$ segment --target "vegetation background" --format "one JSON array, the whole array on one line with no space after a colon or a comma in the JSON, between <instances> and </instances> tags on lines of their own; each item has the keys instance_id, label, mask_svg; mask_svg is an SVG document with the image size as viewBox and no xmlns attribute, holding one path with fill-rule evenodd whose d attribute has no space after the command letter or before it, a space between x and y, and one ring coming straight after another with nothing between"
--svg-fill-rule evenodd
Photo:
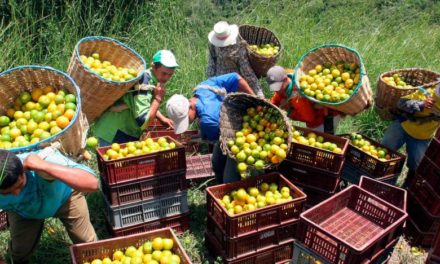
<instances>
[{"instance_id":1,"label":"vegetation background","mask_svg":"<svg viewBox=\"0 0 440 264\"><path fill-rule=\"evenodd\" d=\"M266 27L274 31L285 47L279 63L284 66L293 68L302 54L312 48L325 43L340 43L357 49L363 57L373 88L380 73L388 70L409 67L421 67L440 71L440 1L430 0L372 0L368 1L348 0L239 0L166 0L154 1L134 0L130 1L116 0L47 0L1 0L0 5L0 71L14 66L35 64L51 66L65 71L76 43L83 37L100 35L114 38L124 42L137 51L148 61L157 50L165 48L174 51L181 66L167 87L167 98L175 93L190 94L193 87L204 79L207 62L208 33L217 21L222 20L238 24L251 24ZM46 229L31 263L70 263L68 250L69 240L61 224L56 220L49 220L46 225ZM203 185L193 187L190 192L190 201L192 213L192 231L184 235L182 240L195 263L208 262L203 240L203 229L205 218ZM371 109L357 116L344 118L338 132L359 131L375 138L381 137L387 125ZM102 204L101 197L97 192L88 197L93 222L101 238L109 237L101 211ZM0 232L0 254L5 255L9 232ZM93 160L90 164L96 169L96 164Z\"/></svg>"}]
</instances>

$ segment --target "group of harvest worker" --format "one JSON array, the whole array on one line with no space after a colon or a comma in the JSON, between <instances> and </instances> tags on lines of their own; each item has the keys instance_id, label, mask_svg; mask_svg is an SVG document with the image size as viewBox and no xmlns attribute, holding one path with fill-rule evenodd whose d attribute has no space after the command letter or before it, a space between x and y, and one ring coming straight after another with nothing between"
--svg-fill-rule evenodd
<instances>
[{"instance_id":1,"label":"group of harvest worker","mask_svg":"<svg viewBox=\"0 0 440 264\"><path fill-rule=\"evenodd\" d=\"M181 94L168 95L168 101L163 102L167 95L167 84L179 67L178 61L172 51L163 49L156 52L151 61L151 66L145 72L140 80L96 121L93 128L101 146L138 140L155 119L179 134L188 130L192 123L196 122L202 139L210 141L213 145L212 165L218 183L227 183L240 180L237 163L222 152L219 141L221 105L227 94L238 92L265 98L265 94L261 84L250 64L245 43L240 38L237 25L232 25L220 20L208 35L209 46L208 51L209 56L206 74L207 79L195 85L190 99ZM56 217L62 221L73 243L91 242L98 239L90 220L87 204L83 193L93 192L99 189L99 183L93 170L66 157L57 150L47 151L46 149L17 155L6 150L0 150L0 208L7 212L11 238L9 245L10 262L15 264L28 263L41 236L45 218ZM422 101L407 96L400 99L397 106L403 114L386 129L382 144L396 151L406 144L408 173L404 187L409 183L433 135L440 125L439 118L433 118L427 113L435 109L432 96L428 96ZM295 75L293 71L277 65L267 71L266 80L271 98L265 99L286 111L289 118L296 121L304 122L308 128L322 132L334 134L341 118L344 114L307 99L301 95L294 81ZM166 110L166 114L159 111L161 104Z\"/></svg>"}]
</instances>

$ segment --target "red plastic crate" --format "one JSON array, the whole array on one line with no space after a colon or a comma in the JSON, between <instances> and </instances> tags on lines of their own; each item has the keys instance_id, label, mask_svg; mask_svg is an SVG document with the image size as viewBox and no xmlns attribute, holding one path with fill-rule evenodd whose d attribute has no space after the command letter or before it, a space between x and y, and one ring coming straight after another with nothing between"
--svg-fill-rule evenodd
<instances>
[{"instance_id":1,"label":"red plastic crate","mask_svg":"<svg viewBox=\"0 0 440 264\"><path fill-rule=\"evenodd\" d=\"M410 244L413 246L420 246L425 248L429 248L433 245L436 234L437 233L429 232L425 232L421 231L419 227L418 227L411 218L412 217L408 217L406 224L405 233L406 238L408 239Z\"/></svg>"},{"instance_id":2,"label":"red plastic crate","mask_svg":"<svg viewBox=\"0 0 440 264\"><path fill-rule=\"evenodd\" d=\"M314 187L300 184L297 184L297 187L301 189L307 196L307 198L305 204L305 208L307 209L312 207L331 197L332 196L337 193L337 188L331 192L315 188ZM339 181L338 184L339 186Z\"/></svg>"},{"instance_id":3,"label":"red plastic crate","mask_svg":"<svg viewBox=\"0 0 440 264\"><path fill-rule=\"evenodd\" d=\"M213 170L212 167L212 154L208 154L204 155L200 155L188 157L186 159L187 166L186 175L186 179L188 180L195 181L202 180L207 178L212 177L215 175Z\"/></svg>"},{"instance_id":4,"label":"red plastic crate","mask_svg":"<svg viewBox=\"0 0 440 264\"><path fill-rule=\"evenodd\" d=\"M138 179L142 179L164 173L171 172L186 171L186 166L185 151L181 143L169 137L166 137L168 142L172 141L176 143L176 148L174 149L161 151L153 153L114 160L104 160L103 155L111 146L97 148L98 165L101 175L108 184L112 184L121 183ZM121 147L125 147L126 144L120 144Z\"/></svg>"},{"instance_id":5,"label":"red plastic crate","mask_svg":"<svg viewBox=\"0 0 440 264\"><path fill-rule=\"evenodd\" d=\"M121 205L151 199L165 194L174 193L187 190L187 186L184 171L181 171L173 173L166 173L140 180L136 180L119 184L107 184L104 179L101 178L101 186L104 194L111 205Z\"/></svg>"},{"instance_id":6,"label":"red plastic crate","mask_svg":"<svg viewBox=\"0 0 440 264\"><path fill-rule=\"evenodd\" d=\"M370 141L372 145L387 149L388 153L391 157L390 160L383 161L368 154L364 152L349 142L349 145L346 154L345 166L350 165L356 169L350 172L356 174L350 177L356 177L356 180L350 182L357 184L359 180L362 175L368 176L372 178L381 178L392 175L400 174L403 168L405 162L406 156L390 149L376 141L366 136L362 135L362 137ZM349 138L351 135L346 134L342 135L345 138Z\"/></svg>"},{"instance_id":7,"label":"red plastic crate","mask_svg":"<svg viewBox=\"0 0 440 264\"><path fill-rule=\"evenodd\" d=\"M417 169L417 174L419 174L434 190L437 194L440 194L440 162L438 165L436 164L430 159L426 156L424 156Z\"/></svg>"},{"instance_id":8,"label":"red plastic crate","mask_svg":"<svg viewBox=\"0 0 440 264\"><path fill-rule=\"evenodd\" d=\"M436 139L440 140L440 129L437 129L437 132L435 136Z\"/></svg>"},{"instance_id":9,"label":"red plastic crate","mask_svg":"<svg viewBox=\"0 0 440 264\"><path fill-rule=\"evenodd\" d=\"M409 191L408 209L408 213L413 221L422 232L431 232L433 233L438 231L440 226L440 216L436 216L431 214L427 211L425 209L421 200L416 197Z\"/></svg>"},{"instance_id":10,"label":"red plastic crate","mask_svg":"<svg viewBox=\"0 0 440 264\"><path fill-rule=\"evenodd\" d=\"M286 159L292 161L333 172L338 173L344 162L345 158L345 154L347 150L348 146L348 139L320 132L315 131L307 128L299 127L295 127L295 129L305 136L309 133L312 132L318 136L322 136L324 139L324 141L329 141L336 144L343 152L339 154L326 150L317 148L310 146L297 143L293 142L293 141Z\"/></svg>"},{"instance_id":11,"label":"red plastic crate","mask_svg":"<svg viewBox=\"0 0 440 264\"><path fill-rule=\"evenodd\" d=\"M173 240L174 244L172 251L175 254L179 255L182 264L188 264L192 263L173 231L169 228L160 229L152 231L128 236L103 240L93 242L71 245L70 251L73 264L81 264L85 262L90 262L95 259L102 259L106 257L111 257L114 251L120 250L124 252L127 247L134 246L137 248L147 241L152 240L156 237L169 238Z\"/></svg>"},{"instance_id":12,"label":"red plastic crate","mask_svg":"<svg viewBox=\"0 0 440 264\"><path fill-rule=\"evenodd\" d=\"M164 136L170 137L183 144L184 147L186 152L193 153L198 152L199 148L199 143L197 142L191 142L192 139L199 134L199 130L188 130L181 134L175 134L174 130L167 129L169 130L156 130L147 132L147 134L143 137L147 138L151 138L166 137Z\"/></svg>"},{"instance_id":13,"label":"red plastic crate","mask_svg":"<svg viewBox=\"0 0 440 264\"><path fill-rule=\"evenodd\" d=\"M318 189L328 192L333 192L337 187L339 183L340 179L340 174L342 167L335 173L324 170L288 160L284 160L278 167L278 171L283 175L289 180L296 184L301 184L315 187Z\"/></svg>"},{"instance_id":14,"label":"red plastic crate","mask_svg":"<svg viewBox=\"0 0 440 264\"><path fill-rule=\"evenodd\" d=\"M169 127L164 125L156 118L155 119L150 121L147 126L146 130L149 131L165 130L170 129Z\"/></svg>"},{"instance_id":15,"label":"red plastic crate","mask_svg":"<svg viewBox=\"0 0 440 264\"><path fill-rule=\"evenodd\" d=\"M0 211L0 230L6 229L7 227L7 213L5 211L1 210Z\"/></svg>"},{"instance_id":16,"label":"red plastic crate","mask_svg":"<svg viewBox=\"0 0 440 264\"><path fill-rule=\"evenodd\" d=\"M425 153L425 156L429 158L434 164L440 164L440 138L433 138L430 143Z\"/></svg>"},{"instance_id":17,"label":"red plastic crate","mask_svg":"<svg viewBox=\"0 0 440 264\"><path fill-rule=\"evenodd\" d=\"M355 185L353 185L314 207L301 214L298 232L299 240L332 263L359 263L365 259L372 259L378 252L400 236L407 214L402 210Z\"/></svg>"},{"instance_id":18,"label":"red plastic crate","mask_svg":"<svg viewBox=\"0 0 440 264\"><path fill-rule=\"evenodd\" d=\"M390 203L406 212L407 210L407 191L403 189L390 184L385 183L378 180L374 179L364 176L362 176L359 184L360 188L372 193L378 197Z\"/></svg>"},{"instance_id":19,"label":"red plastic crate","mask_svg":"<svg viewBox=\"0 0 440 264\"><path fill-rule=\"evenodd\" d=\"M295 238L297 228L298 220L294 220L279 226L263 231L256 232L242 237L230 239L208 214L207 223L207 231L220 246L222 252L222 256L228 261L260 252L268 247L280 245L285 242L290 241Z\"/></svg>"},{"instance_id":20,"label":"red plastic crate","mask_svg":"<svg viewBox=\"0 0 440 264\"><path fill-rule=\"evenodd\" d=\"M431 185L422 177L424 176L416 172L416 176L410 185L408 191L419 200L424 202L421 204L425 209L425 210L431 214L436 216L440 214L440 198L439 194L435 192Z\"/></svg>"},{"instance_id":21,"label":"red plastic crate","mask_svg":"<svg viewBox=\"0 0 440 264\"><path fill-rule=\"evenodd\" d=\"M181 234L188 230L189 230L190 214L189 212L180 215L164 218L150 222L124 228L113 228L107 220L107 226L109 230L113 237L118 237L141 233L150 231L162 228L166 228L168 227L173 229L177 234Z\"/></svg>"},{"instance_id":22,"label":"red plastic crate","mask_svg":"<svg viewBox=\"0 0 440 264\"><path fill-rule=\"evenodd\" d=\"M229 264L282 264L289 263L292 257L293 253L293 239L278 246L273 246L268 248L261 252L256 253L240 258L233 259L228 261L222 254L221 246L216 241L214 237L210 233L205 232L205 243L212 256L218 257L217 256L223 257L224 263Z\"/></svg>"},{"instance_id":23,"label":"red plastic crate","mask_svg":"<svg viewBox=\"0 0 440 264\"><path fill-rule=\"evenodd\" d=\"M234 238L270 228L274 227L292 220L297 219L302 211L306 196L299 188L294 185L279 173L268 173L270 174L252 177L236 182L209 187L206 189L207 195L207 205L208 213L214 220L228 237ZM225 208L221 206L217 200L232 191L237 189L258 186L264 182L269 183L276 182L279 189L285 186L289 188L293 199L284 203L267 206L250 212L245 212L234 216L230 216Z\"/></svg>"}]
</instances>

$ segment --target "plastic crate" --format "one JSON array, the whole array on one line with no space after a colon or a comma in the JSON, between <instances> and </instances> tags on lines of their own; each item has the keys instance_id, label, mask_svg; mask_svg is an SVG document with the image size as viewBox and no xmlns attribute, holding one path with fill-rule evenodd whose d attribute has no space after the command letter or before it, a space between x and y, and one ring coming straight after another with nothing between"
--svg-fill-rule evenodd
<instances>
[{"instance_id":1,"label":"plastic crate","mask_svg":"<svg viewBox=\"0 0 440 264\"><path fill-rule=\"evenodd\" d=\"M212 256L218 256L223 257L224 263L229 264L270 264L287 263L291 260L293 252L293 239L278 246L273 246L268 248L261 252L256 253L246 256L232 260L227 260L224 255L222 255L223 252L220 245L211 234L205 232L205 243Z\"/></svg>"},{"instance_id":2,"label":"plastic crate","mask_svg":"<svg viewBox=\"0 0 440 264\"><path fill-rule=\"evenodd\" d=\"M103 155L111 146L97 148L97 153L98 165L101 175L108 184L112 184L121 183L138 179L142 179L164 173L171 172L186 171L186 167L185 150L182 146L182 144L169 137L166 137L168 141L172 141L176 143L176 148L174 149L161 151L153 153L114 160L104 160ZM121 147L125 147L126 144L120 144Z\"/></svg>"},{"instance_id":3,"label":"plastic crate","mask_svg":"<svg viewBox=\"0 0 440 264\"><path fill-rule=\"evenodd\" d=\"M420 246L426 248L430 248L433 244L435 239L436 233L432 232L425 232L421 231L419 227L418 227L411 218L412 217L408 217L405 230L405 236L409 241L410 245L415 246Z\"/></svg>"},{"instance_id":4,"label":"plastic crate","mask_svg":"<svg viewBox=\"0 0 440 264\"><path fill-rule=\"evenodd\" d=\"M136 180L129 182L118 184L107 184L104 179L101 178L101 187L104 194L111 205L121 205L141 201L145 201L165 194L174 193L187 190L187 186L185 176L185 170L173 173L166 173L140 180Z\"/></svg>"},{"instance_id":5,"label":"plastic crate","mask_svg":"<svg viewBox=\"0 0 440 264\"><path fill-rule=\"evenodd\" d=\"M177 235L189 230L190 212L183 214L169 217L137 225L124 228L113 228L107 220L107 226L109 230L113 237L126 236L139 233L146 232L162 228L166 228L168 227L173 229Z\"/></svg>"},{"instance_id":6,"label":"plastic crate","mask_svg":"<svg viewBox=\"0 0 440 264\"><path fill-rule=\"evenodd\" d=\"M1 210L0 211L0 230L6 229L7 227L7 213L5 211Z\"/></svg>"},{"instance_id":7,"label":"plastic crate","mask_svg":"<svg viewBox=\"0 0 440 264\"><path fill-rule=\"evenodd\" d=\"M207 225L207 231L220 246L222 252L222 256L228 261L263 251L268 247L280 245L285 242L292 241L296 235L297 225L299 220L294 220L279 226L263 231L256 232L242 237L231 239L227 237L220 227L215 222L208 214Z\"/></svg>"},{"instance_id":8,"label":"plastic crate","mask_svg":"<svg viewBox=\"0 0 440 264\"><path fill-rule=\"evenodd\" d=\"M156 118L155 119L149 122L146 129L148 131L150 131L165 130L170 129L169 127L164 125Z\"/></svg>"},{"instance_id":9,"label":"plastic crate","mask_svg":"<svg viewBox=\"0 0 440 264\"><path fill-rule=\"evenodd\" d=\"M106 204L105 211L108 220L113 227L120 228L148 222L168 217L185 213L189 211L187 199L187 191L152 199L148 201L144 201L118 206L111 206L108 201L104 199Z\"/></svg>"},{"instance_id":10,"label":"plastic crate","mask_svg":"<svg viewBox=\"0 0 440 264\"><path fill-rule=\"evenodd\" d=\"M378 179L378 181L392 185L396 185L397 180L400 176L400 174L395 174L397 175L392 175L380 178L376 178L377 181Z\"/></svg>"},{"instance_id":11,"label":"plastic crate","mask_svg":"<svg viewBox=\"0 0 440 264\"><path fill-rule=\"evenodd\" d=\"M166 137L164 136L170 137L183 144L184 147L186 152L193 153L198 152L199 148L199 143L197 142L191 142L191 140L199 134L199 130L188 130L183 133L179 134L175 134L175 130L166 129L168 130L156 130L147 132L144 137L147 138L151 138Z\"/></svg>"},{"instance_id":12,"label":"plastic crate","mask_svg":"<svg viewBox=\"0 0 440 264\"><path fill-rule=\"evenodd\" d=\"M300 242L296 240L294 244L293 258L291 263L294 264L332 264L328 261L321 256L312 250L308 248ZM366 264L383 264L387 263L390 258L395 246L399 240L397 239L391 242L390 245L385 248L372 260L365 260L361 263Z\"/></svg>"},{"instance_id":13,"label":"plastic crate","mask_svg":"<svg viewBox=\"0 0 440 264\"><path fill-rule=\"evenodd\" d=\"M317 148L310 146L292 142L289 152L286 159L292 161L317 168L323 169L335 173L339 172L344 162L345 156L346 151L348 146L348 139L320 132L315 131L310 129L299 127L295 127L295 129L305 136L310 132L314 133L318 136L322 136L324 139L324 141L329 141L336 144L343 152L339 154L326 150Z\"/></svg>"},{"instance_id":14,"label":"plastic crate","mask_svg":"<svg viewBox=\"0 0 440 264\"><path fill-rule=\"evenodd\" d=\"M179 255L182 264L188 264L192 263L173 231L169 228L160 229L152 231L123 237L107 239L93 242L71 245L70 249L72 264L82 264L85 262L91 262L95 259L101 259L112 256L113 252L120 250L124 252L127 247L134 246L137 248L147 241L152 240L156 237L169 238L173 240L174 244L172 251L175 254Z\"/></svg>"},{"instance_id":15,"label":"plastic crate","mask_svg":"<svg viewBox=\"0 0 440 264\"><path fill-rule=\"evenodd\" d=\"M429 158L434 164L440 164L440 138L433 138L430 143L425 153L425 156Z\"/></svg>"},{"instance_id":16,"label":"plastic crate","mask_svg":"<svg viewBox=\"0 0 440 264\"><path fill-rule=\"evenodd\" d=\"M351 182L358 185L359 180L362 175L368 176L372 178L380 178L392 175L400 174L403 168L405 162L406 156L390 149L376 141L366 136L362 135L362 137L370 141L372 145L387 149L388 153L390 156L390 160L383 161L368 154L364 152L350 143L349 144L346 154L346 158L344 167L350 165L356 169L354 170L350 170L350 178L354 178ZM346 134L340 136L347 138L351 136L347 134Z\"/></svg>"},{"instance_id":17,"label":"plastic crate","mask_svg":"<svg viewBox=\"0 0 440 264\"><path fill-rule=\"evenodd\" d=\"M279 173L268 173L270 174L252 177L236 182L209 187L206 189L207 197L207 205L208 213L228 237L234 238L271 228L298 218L303 209L306 198L306 196L299 188L294 185ZM230 216L225 208L221 206L217 200L232 191L237 189L258 186L264 182L269 183L276 182L279 188L288 187L293 198L292 200L282 203L268 206L249 212L245 212L234 216Z\"/></svg>"},{"instance_id":18,"label":"plastic crate","mask_svg":"<svg viewBox=\"0 0 440 264\"><path fill-rule=\"evenodd\" d=\"M315 188L314 187L300 184L296 184L298 188L300 188L307 196L307 198L305 204L305 208L307 209L312 207L331 197L332 196L337 193L337 188L335 188L335 190L331 192ZM337 185L339 186L339 181Z\"/></svg>"},{"instance_id":19,"label":"plastic crate","mask_svg":"<svg viewBox=\"0 0 440 264\"><path fill-rule=\"evenodd\" d=\"M337 187L339 183L342 166L339 171L335 173L309 166L287 160L283 160L277 170L289 180L296 184L302 184L315 187L321 190L325 191L330 192L334 191Z\"/></svg>"},{"instance_id":20,"label":"plastic crate","mask_svg":"<svg viewBox=\"0 0 440 264\"><path fill-rule=\"evenodd\" d=\"M438 139L439 141L440 139L440 129L437 129L437 131L434 138Z\"/></svg>"},{"instance_id":21,"label":"plastic crate","mask_svg":"<svg viewBox=\"0 0 440 264\"><path fill-rule=\"evenodd\" d=\"M378 252L400 236L407 214L401 209L360 188L359 186L353 185L342 191L323 202L301 214L298 235L300 241L332 263L360 263L365 259L372 259Z\"/></svg>"},{"instance_id":22,"label":"plastic crate","mask_svg":"<svg viewBox=\"0 0 440 264\"><path fill-rule=\"evenodd\" d=\"M425 208L426 211L433 215L440 215L440 194L436 193L430 184L422 177L424 176L416 172L416 176L410 185L408 191L415 197L419 200L424 202L420 205Z\"/></svg>"},{"instance_id":23,"label":"plastic crate","mask_svg":"<svg viewBox=\"0 0 440 264\"><path fill-rule=\"evenodd\" d=\"M408 209L408 213L413 221L419 228L423 232L437 232L440 227L440 216L436 216L431 214L424 208L421 200L416 197L409 191Z\"/></svg>"},{"instance_id":24,"label":"plastic crate","mask_svg":"<svg viewBox=\"0 0 440 264\"><path fill-rule=\"evenodd\" d=\"M346 160L343 167L341 174L341 178L345 181L354 184L358 185L360 180L361 176L367 176L373 178L374 178L380 181L385 182L392 184L394 184L397 179L400 175L400 173L388 175L383 177L377 177L371 176L367 173Z\"/></svg>"},{"instance_id":25,"label":"plastic crate","mask_svg":"<svg viewBox=\"0 0 440 264\"><path fill-rule=\"evenodd\" d=\"M212 177L215 175L212 167L212 154L207 154L205 155L200 155L189 157L186 158L187 167L186 174L186 179L188 180L195 181L202 180L207 178Z\"/></svg>"},{"instance_id":26,"label":"plastic crate","mask_svg":"<svg viewBox=\"0 0 440 264\"><path fill-rule=\"evenodd\" d=\"M417 169L417 174L419 174L434 190L437 194L440 194L440 163L436 164L429 158L425 156L420 163Z\"/></svg>"},{"instance_id":27,"label":"plastic crate","mask_svg":"<svg viewBox=\"0 0 440 264\"><path fill-rule=\"evenodd\" d=\"M390 184L385 183L378 180L374 179L364 176L362 176L359 184L360 188L372 193L376 196L390 203L406 212L407 210L407 191L403 189Z\"/></svg>"}]
</instances>

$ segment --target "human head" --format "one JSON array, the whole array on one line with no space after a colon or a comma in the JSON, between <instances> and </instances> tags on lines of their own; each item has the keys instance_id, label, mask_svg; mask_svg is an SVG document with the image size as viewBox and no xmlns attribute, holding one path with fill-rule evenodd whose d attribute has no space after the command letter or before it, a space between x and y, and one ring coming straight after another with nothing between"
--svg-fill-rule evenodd
<instances>
[{"instance_id":1,"label":"human head","mask_svg":"<svg viewBox=\"0 0 440 264\"><path fill-rule=\"evenodd\" d=\"M160 83L165 83L171 78L174 73L176 67L180 67L177 63L174 55L171 51L167 50L160 50L154 54L152 62L152 70L154 75Z\"/></svg>"},{"instance_id":2,"label":"human head","mask_svg":"<svg viewBox=\"0 0 440 264\"><path fill-rule=\"evenodd\" d=\"M236 44L237 42L237 38L239 33L238 26L234 24L233 25L229 25L226 21L220 21L215 24L212 31L208 34L208 39L211 44L217 47L224 47Z\"/></svg>"},{"instance_id":3,"label":"human head","mask_svg":"<svg viewBox=\"0 0 440 264\"><path fill-rule=\"evenodd\" d=\"M284 68L280 66L273 66L268 70L266 80L268 84L270 89L272 92L276 92L282 89L283 84L287 77L287 76L286 72Z\"/></svg>"},{"instance_id":4,"label":"human head","mask_svg":"<svg viewBox=\"0 0 440 264\"><path fill-rule=\"evenodd\" d=\"M188 129L189 125L189 117L190 103L188 99L182 95L175 94L167 101L166 105L166 109L168 117L173 121L176 134L180 134L184 132Z\"/></svg>"},{"instance_id":5,"label":"human head","mask_svg":"<svg viewBox=\"0 0 440 264\"><path fill-rule=\"evenodd\" d=\"M22 163L20 159L16 155L9 151L0 149L0 179L2 179L0 183L0 194L11 194L18 195L25 184L26 180Z\"/></svg>"}]
</instances>

